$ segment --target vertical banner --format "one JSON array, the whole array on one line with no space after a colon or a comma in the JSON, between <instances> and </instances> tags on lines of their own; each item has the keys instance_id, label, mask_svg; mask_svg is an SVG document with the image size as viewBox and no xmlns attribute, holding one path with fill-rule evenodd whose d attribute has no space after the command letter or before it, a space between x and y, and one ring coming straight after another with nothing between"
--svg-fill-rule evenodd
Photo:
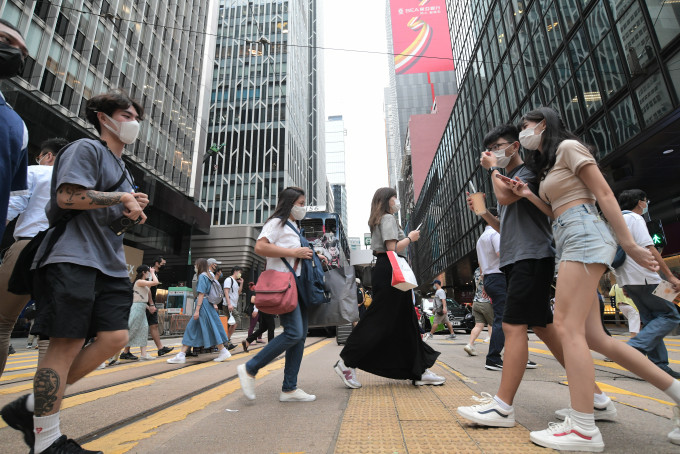
<instances>
[{"instance_id":1,"label":"vertical banner","mask_svg":"<svg viewBox=\"0 0 680 454\"><path fill-rule=\"evenodd\" d=\"M452 55L451 41L445 4L445 0L390 0L393 47L396 74L424 73L454 70Z\"/></svg>"}]
</instances>

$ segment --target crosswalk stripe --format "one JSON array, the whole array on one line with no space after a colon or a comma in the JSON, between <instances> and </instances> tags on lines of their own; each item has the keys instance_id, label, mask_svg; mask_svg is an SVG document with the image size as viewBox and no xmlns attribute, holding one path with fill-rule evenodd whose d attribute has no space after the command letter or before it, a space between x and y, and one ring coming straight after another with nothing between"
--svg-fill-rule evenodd
<instances>
[{"instance_id":1,"label":"crosswalk stripe","mask_svg":"<svg viewBox=\"0 0 680 454\"><path fill-rule=\"evenodd\" d=\"M235 379L197 395L185 401L118 429L84 445L85 449L100 450L110 454L122 454L134 449L138 443L155 435L160 427L169 424L182 421L191 414L204 408L210 404L219 401L240 388L239 380ZM282 359L271 363L259 371L257 378L259 380L274 371L283 368L286 359ZM326 339L306 348L303 355L306 356L329 344L332 340Z\"/></svg>"}]
</instances>

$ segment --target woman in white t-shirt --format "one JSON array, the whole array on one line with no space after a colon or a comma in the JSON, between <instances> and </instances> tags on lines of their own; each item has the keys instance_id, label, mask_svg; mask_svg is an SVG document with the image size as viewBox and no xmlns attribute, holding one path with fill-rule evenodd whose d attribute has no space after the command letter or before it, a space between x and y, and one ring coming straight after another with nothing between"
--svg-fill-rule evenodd
<instances>
[{"instance_id":1,"label":"woman in white t-shirt","mask_svg":"<svg viewBox=\"0 0 680 454\"><path fill-rule=\"evenodd\" d=\"M307 331L308 319L306 308L299 301L297 306L292 312L278 315L285 330L265 346L258 354L245 364L238 365L237 370L243 392L249 400L255 400L255 377L259 370L281 354L286 351L283 384L279 400L283 402L300 401L307 402L316 400L316 396L308 394L297 386L297 377L302 359ZM312 259L313 253L311 248L301 247L300 238L297 231L287 225L287 221L295 223L305 217L305 191L296 187L288 187L281 192L274 212L264 225L255 246L255 252L259 255L266 257L266 269L284 272L291 272L282 259L283 257L293 269L297 260ZM301 262L296 269L296 274L300 276Z\"/></svg>"}]
</instances>

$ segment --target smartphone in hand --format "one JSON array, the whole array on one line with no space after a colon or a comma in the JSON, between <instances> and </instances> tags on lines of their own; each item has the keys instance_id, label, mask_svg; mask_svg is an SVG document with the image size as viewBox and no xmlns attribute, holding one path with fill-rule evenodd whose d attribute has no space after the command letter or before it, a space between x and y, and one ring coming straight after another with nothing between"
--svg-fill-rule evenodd
<instances>
[{"instance_id":1,"label":"smartphone in hand","mask_svg":"<svg viewBox=\"0 0 680 454\"><path fill-rule=\"evenodd\" d=\"M509 183L515 182L516 181L506 176L499 174L501 173L496 173L495 176L497 178L504 182Z\"/></svg>"},{"instance_id":2,"label":"smartphone in hand","mask_svg":"<svg viewBox=\"0 0 680 454\"><path fill-rule=\"evenodd\" d=\"M422 224L421 222L415 230L418 231L419 231L422 225Z\"/></svg>"}]
</instances>

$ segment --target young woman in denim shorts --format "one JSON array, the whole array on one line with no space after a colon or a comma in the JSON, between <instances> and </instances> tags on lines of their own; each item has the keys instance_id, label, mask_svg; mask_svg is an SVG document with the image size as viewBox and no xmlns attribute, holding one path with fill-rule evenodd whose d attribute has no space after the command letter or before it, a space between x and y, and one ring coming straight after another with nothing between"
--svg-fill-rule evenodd
<instances>
[{"instance_id":1,"label":"young woman in denim shorts","mask_svg":"<svg viewBox=\"0 0 680 454\"><path fill-rule=\"evenodd\" d=\"M558 411L558 416L565 422L551 425L547 430L531 432L531 440L539 445L565 451L584 450L600 453L604 448L604 442L595 422L592 388L594 370L590 349L603 354L667 393L676 403L680 405L680 383L656 366L637 350L606 335L601 324L596 290L600 278L610 265L614 257L617 243L595 206L596 200L613 229L620 244L630 258L648 269L657 271L658 265L650 252L636 244L626 225L615 197L599 169L591 152L575 135L567 131L557 113L551 108L543 107L525 114L520 123L520 144L529 151L528 165L532 166L539 181L539 198L530 191L524 181L507 182L516 194L528 199L553 219L553 230L559 264L554 322L562 343L571 399L571 409Z\"/></svg>"}]
</instances>

